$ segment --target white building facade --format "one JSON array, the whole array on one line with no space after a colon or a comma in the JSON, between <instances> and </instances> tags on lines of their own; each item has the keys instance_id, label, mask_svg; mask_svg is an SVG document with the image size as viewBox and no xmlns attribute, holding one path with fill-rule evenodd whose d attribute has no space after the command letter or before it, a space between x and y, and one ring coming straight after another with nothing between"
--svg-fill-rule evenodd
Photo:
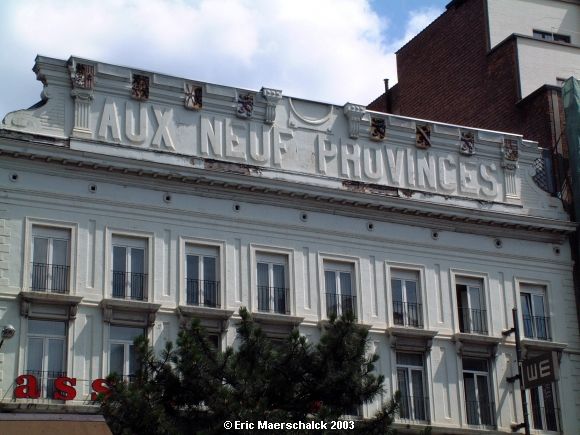
<instances>
[{"instance_id":1,"label":"white building facade","mask_svg":"<svg viewBox=\"0 0 580 435\"><path fill-rule=\"evenodd\" d=\"M38 56L34 70L44 85L42 104L6 115L0 128L0 325L12 324L18 332L0 348L0 407L74 411L91 409L92 382L114 371L129 377L135 370L133 338L145 332L157 350L176 337L181 321L197 315L220 347L235 346L237 310L244 305L274 340L296 327L313 342L319 338L322 322L334 313L354 312L359 322L370 327L370 348L380 356L377 370L386 376L384 400L399 389L404 401L398 424L413 429L431 424L435 433L510 433L510 424L522 422L519 386L505 379L516 374L514 335L505 338L501 332L512 327L512 308L516 307L526 356L555 351L560 367L560 381L528 392L530 417L535 433L575 433L580 425L580 344L567 236L575 230L559 201L540 189L534 163L542 156L537 144L512 135L371 112L356 104L338 106L289 97L274 89L244 90L131 69L73 57L66 61ZM40 398L15 398L16 378L33 373L39 381ZM63 375L77 379L74 400L54 400L54 379ZM378 410L379 400L361 411L366 417Z\"/></svg>"}]
</instances>

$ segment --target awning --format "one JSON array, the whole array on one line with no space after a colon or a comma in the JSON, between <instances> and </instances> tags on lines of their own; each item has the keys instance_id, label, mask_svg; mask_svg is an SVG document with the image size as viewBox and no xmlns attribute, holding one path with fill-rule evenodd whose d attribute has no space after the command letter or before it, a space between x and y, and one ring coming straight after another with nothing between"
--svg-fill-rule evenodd
<instances>
[{"instance_id":1,"label":"awning","mask_svg":"<svg viewBox=\"0 0 580 435\"><path fill-rule=\"evenodd\" d=\"M0 413L0 434L5 435L62 435L66 434L83 435L112 435L102 415L69 414L50 414L28 413Z\"/></svg>"}]
</instances>

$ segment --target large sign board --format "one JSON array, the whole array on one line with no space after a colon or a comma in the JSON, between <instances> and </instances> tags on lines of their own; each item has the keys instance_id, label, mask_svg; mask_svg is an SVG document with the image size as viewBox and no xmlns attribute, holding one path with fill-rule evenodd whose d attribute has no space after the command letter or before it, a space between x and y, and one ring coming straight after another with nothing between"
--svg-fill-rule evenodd
<instances>
[{"instance_id":1,"label":"large sign board","mask_svg":"<svg viewBox=\"0 0 580 435\"><path fill-rule=\"evenodd\" d=\"M523 383L526 389L534 388L546 384L551 383L559 379L559 368L555 352L546 352L536 357L527 359L522 362Z\"/></svg>"}]
</instances>

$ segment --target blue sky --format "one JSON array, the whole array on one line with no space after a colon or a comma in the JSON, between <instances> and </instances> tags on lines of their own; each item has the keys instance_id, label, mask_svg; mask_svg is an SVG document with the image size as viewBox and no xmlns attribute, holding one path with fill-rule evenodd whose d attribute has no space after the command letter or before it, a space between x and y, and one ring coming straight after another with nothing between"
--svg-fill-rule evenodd
<instances>
[{"instance_id":1,"label":"blue sky","mask_svg":"<svg viewBox=\"0 0 580 435\"><path fill-rule=\"evenodd\" d=\"M395 51L440 14L449 0L91 0L2 0L0 4L0 36L3 48L0 52L0 119L9 111L26 108L38 101L42 87L31 70L36 54L65 59L72 55L202 81L259 90L262 86L281 89L285 95L340 104L348 102L367 104L383 91L383 78L396 82Z\"/></svg>"}]
</instances>

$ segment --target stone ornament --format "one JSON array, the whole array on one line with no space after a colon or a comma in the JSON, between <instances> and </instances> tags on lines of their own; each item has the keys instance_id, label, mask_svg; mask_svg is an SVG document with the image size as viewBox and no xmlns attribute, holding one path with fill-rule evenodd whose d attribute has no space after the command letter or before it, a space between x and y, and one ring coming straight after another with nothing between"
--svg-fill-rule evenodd
<instances>
[{"instance_id":1,"label":"stone ornament","mask_svg":"<svg viewBox=\"0 0 580 435\"><path fill-rule=\"evenodd\" d=\"M517 163L519 156L518 140L514 139L504 139L503 147L502 150L503 154L502 159L502 167L503 167L509 170L515 170L517 167Z\"/></svg>"},{"instance_id":2,"label":"stone ornament","mask_svg":"<svg viewBox=\"0 0 580 435\"><path fill-rule=\"evenodd\" d=\"M379 118L371 117L371 139L375 141L380 141L385 139L386 133L386 124L385 119Z\"/></svg>"},{"instance_id":3,"label":"stone ornament","mask_svg":"<svg viewBox=\"0 0 580 435\"><path fill-rule=\"evenodd\" d=\"M254 102L254 95L249 93L244 94L239 94L237 98L237 106L236 115L241 118L251 118L253 114Z\"/></svg>"},{"instance_id":4,"label":"stone ornament","mask_svg":"<svg viewBox=\"0 0 580 435\"><path fill-rule=\"evenodd\" d=\"M184 104L185 108L192 110L200 110L202 107L202 88L195 85L191 83L185 83L184 88L185 97Z\"/></svg>"},{"instance_id":5,"label":"stone ornament","mask_svg":"<svg viewBox=\"0 0 580 435\"><path fill-rule=\"evenodd\" d=\"M282 97L282 91L263 87L261 90L262 96L266 102L265 121L266 123L270 124L274 123L276 115L276 107L278 103Z\"/></svg>"},{"instance_id":6,"label":"stone ornament","mask_svg":"<svg viewBox=\"0 0 580 435\"><path fill-rule=\"evenodd\" d=\"M348 103L344 107L344 113L348 120L349 124L349 134L350 138L355 139L359 138L360 124L362 119L366 111L364 106Z\"/></svg>"},{"instance_id":7,"label":"stone ornament","mask_svg":"<svg viewBox=\"0 0 580 435\"><path fill-rule=\"evenodd\" d=\"M73 88L91 90L94 88L94 66L80 63L76 63L75 67L71 72L71 79Z\"/></svg>"},{"instance_id":8,"label":"stone ornament","mask_svg":"<svg viewBox=\"0 0 580 435\"><path fill-rule=\"evenodd\" d=\"M429 125L416 125L416 147L420 149L427 149L431 147L431 142L430 138L431 128Z\"/></svg>"},{"instance_id":9,"label":"stone ornament","mask_svg":"<svg viewBox=\"0 0 580 435\"><path fill-rule=\"evenodd\" d=\"M475 146L474 133L470 131L462 131L460 138L460 152L461 154L470 156L475 154Z\"/></svg>"},{"instance_id":10,"label":"stone ornament","mask_svg":"<svg viewBox=\"0 0 580 435\"><path fill-rule=\"evenodd\" d=\"M144 101L148 100L149 96L149 77L142 75L137 74L133 74L132 83L132 98L136 99L140 101Z\"/></svg>"}]
</instances>

